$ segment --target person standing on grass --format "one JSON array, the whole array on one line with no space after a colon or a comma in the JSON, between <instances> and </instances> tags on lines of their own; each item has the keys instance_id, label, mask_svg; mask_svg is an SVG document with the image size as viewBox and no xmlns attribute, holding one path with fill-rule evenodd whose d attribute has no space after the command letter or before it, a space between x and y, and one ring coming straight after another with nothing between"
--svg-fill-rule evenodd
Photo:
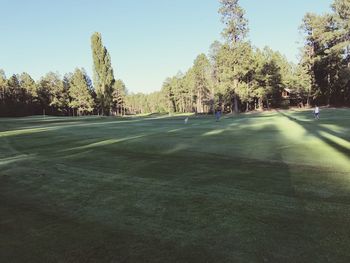
<instances>
[{"instance_id":1,"label":"person standing on grass","mask_svg":"<svg viewBox=\"0 0 350 263\"><path fill-rule=\"evenodd\" d=\"M216 112L215 116L216 118L217 123L220 119L221 117L221 109L218 109Z\"/></svg>"},{"instance_id":2,"label":"person standing on grass","mask_svg":"<svg viewBox=\"0 0 350 263\"><path fill-rule=\"evenodd\" d=\"M314 112L314 115L315 119L319 120L319 115L320 111L318 106L316 105Z\"/></svg>"}]
</instances>

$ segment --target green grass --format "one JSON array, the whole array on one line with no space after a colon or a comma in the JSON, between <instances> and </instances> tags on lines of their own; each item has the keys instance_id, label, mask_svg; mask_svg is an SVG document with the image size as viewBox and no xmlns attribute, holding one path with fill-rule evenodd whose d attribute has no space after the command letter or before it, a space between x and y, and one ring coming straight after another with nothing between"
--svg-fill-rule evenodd
<instances>
[{"instance_id":1,"label":"green grass","mask_svg":"<svg viewBox=\"0 0 350 263\"><path fill-rule=\"evenodd\" d=\"M350 262L350 109L329 109L321 111L321 120L315 121L310 111L288 111L243 115L225 118L218 122L212 117L191 117L188 124L184 126L183 117L157 117L121 119L89 117L81 118L37 117L0 119L0 262Z\"/></svg>"}]
</instances>

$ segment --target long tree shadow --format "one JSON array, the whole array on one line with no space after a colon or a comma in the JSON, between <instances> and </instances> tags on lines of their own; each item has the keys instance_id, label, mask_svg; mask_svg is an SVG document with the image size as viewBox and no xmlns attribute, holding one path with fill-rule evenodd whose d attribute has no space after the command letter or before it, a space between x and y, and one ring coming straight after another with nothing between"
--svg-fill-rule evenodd
<instances>
[{"instance_id":1,"label":"long tree shadow","mask_svg":"<svg viewBox=\"0 0 350 263\"><path fill-rule=\"evenodd\" d=\"M27 242L31 244L29 254L48 242L47 252L57 253L56 258L68 253L67 260L78 262L122 260L131 261L188 262L298 262L327 261L327 252L335 263L347 244L336 244L335 240L346 241L343 237L349 232L347 219L342 219L340 210L330 216L328 211L318 214L324 200L319 196L314 196L306 189L308 181L296 185L295 178L300 175L292 168L279 148L285 144L285 138L274 124L254 126L254 121L248 119L232 126L236 120L228 120L219 123L209 120L201 120L200 125L183 127L183 123L176 120L155 121L151 126L125 126L126 130L119 134L104 128L111 128L108 124L100 129L91 131L79 126L28 136L16 137L18 149L36 153L34 162L27 162L26 167L16 168L0 187L10 204L17 209L14 214L24 214L23 221L19 220L27 237ZM47 220L58 227L47 232L40 232L41 226L35 226L33 235L31 225L38 220L43 224L48 224L43 213L48 206L51 213ZM89 255L89 258L73 258L69 253L70 247L64 245L58 250L53 245L69 243L71 237L80 255ZM12 237L21 246L27 246L20 235L13 236L12 221L7 221L8 231L4 239ZM38 207L27 213L22 213L23 208L16 203L25 199L25 207ZM319 179L318 173L307 169L303 172L315 180ZM332 222L335 226L331 229L344 233L328 235L327 230ZM261 160L253 159L252 152L261 151ZM35 148L25 150L27 139L33 140L27 146L37 144ZM321 202L316 204L307 203L311 197ZM64 215L70 222L65 219L55 221ZM72 236L59 234L68 231ZM41 140L45 143L42 150L40 144ZM318 240L326 240L318 245ZM72 153L80 156L68 156Z\"/></svg>"},{"instance_id":2,"label":"long tree shadow","mask_svg":"<svg viewBox=\"0 0 350 263\"><path fill-rule=\"evenodd\" d=\"M346 157L346 158L350 159L350 149L328 138L322 134L322 132L339 138L347 141L347 138L341 137L335 132L318 124L315 120L315 122L307 122L291 116L281 111L277 110L276 110L280 115L285 117L304 128L308 133L318 138Z\"/></svg>"}]
</instances>

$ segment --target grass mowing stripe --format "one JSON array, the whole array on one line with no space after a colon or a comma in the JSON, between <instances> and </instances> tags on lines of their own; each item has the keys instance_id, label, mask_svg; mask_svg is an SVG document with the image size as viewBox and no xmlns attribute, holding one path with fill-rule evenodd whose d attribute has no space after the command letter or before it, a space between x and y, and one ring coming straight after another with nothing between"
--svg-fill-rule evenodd
<instances>
[{"instance_id":1,"label":"grass mowing stripe","mask_svg":"<svg viewBox=\"0 0 350 263\"><path fill-rule=\"evenodd\" d=\"M315 121L309 111L288 111L230 116L216 123L213 117L190 118L186 126L182 117L158 117L130 119L100 118L25 118L1 119L0 156L0 262L238 262L348 262L350 239L350 168L348 151L350 110L329 110L321 111L321 120Z\"/></svg>"}]
</instances>

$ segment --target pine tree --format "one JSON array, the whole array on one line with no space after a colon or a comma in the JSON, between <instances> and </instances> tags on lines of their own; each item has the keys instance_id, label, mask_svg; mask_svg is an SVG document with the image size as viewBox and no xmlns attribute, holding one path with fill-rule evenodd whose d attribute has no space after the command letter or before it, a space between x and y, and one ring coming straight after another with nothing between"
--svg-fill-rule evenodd
<instances>
[{"instance_id":1,"label":"pine tree","mask_svg":"<svg viewBox=\"0 0 350 263\"><path fill-rule=\"evenodd\" d=\"M208 102L210 98L210 74L211 72L210 67L210 63L208 59L205 54L201 54L195 59L193 67L195 90L194 91L196 95L196 112L199 113L203 113L206 111L204 106L209 104Z\"/></svg>"},{"instance_id":2,"label":"pine tree","mask_svg":"<svg viewBox=\"0 0 350 263\"><path fill-rule=\"evenodd\" d=\"M176 112L176 105L173 88L172 84L172 80L171 78L167 78L164 82L162 88L162 92L167 102L167 110L169 114Z\"/></svg>"},{"instance_id":3,"label":"pine tree","mask_svg":"<svg viewBox=\"0 0 350 263\"><path fill-rule=\"evenodd\" d=\"M123 81L119 79L117 80L116 80L113 86L112 101L112 108L116 115L125 115L126 111L125 98L127 94L127 90L125 85Z\"/></svg>"},{"instance_id":4,"label":"pine tree","mask_svg":"<svg viewBox=\"0 0 350 263\"><path fill-rule=\"evenodd\" d=\"M68 110L69 98L68 91L64 85L62 80L58 73L50 72L45 75L45 76L41 78L38 89L38 96L41 103L42 108L46 113L57 114L66 114Z\"/></svg>"},{"instance_id":5,"label":"pine tree","mask_svg":"<svg viewBox=\"0 0 350 263\"><path fill-rule=\"evenodd\" d=\"M226 54L222 58L222 62L219 66L224 68L220 70L225 72L225 76L221 79L227 83L223 83L228 89L230 96L233 100L233 107L235 112L239 112L239 101L238 90L240 83L240 76L239 74L241 70L240 67L242 59L241 55L243 54L242 51L245 47L243 43L248 32L248 22L244 15L244 11L238 3L238 0L220 0L221 8L220 6L219 12L222 16L222 22L224 23L225 27L222 33L228 43L223 47L223 50ZM230 60L231 61L226 61L225 57Z\"/></svg>"},{"instance_id":6,"label":"pine tree","mask_svg":"<svg viewBox=\"0 0 350 263\"><path fill-rule=\"evenodd\" d=\"M342 1L336 1L334 8L337 13L320 15L310 14L306 14L303 20L303 24L302 28L306 34L305 41L305 46L304 50L308 51L308 58L305 53L302 59L304 63L308 61L310 72L311 70L313 97L319 104L323 103L328 105L333 104L344 103L347 97L345 92L347 85L347 68L349 68L348 56L347 52L349 44L346 40L346 26L347 22L341 22L341 17L346 17L346 10L340 10L344 5L341 4Z\"/></svg>"},{"instance_id":7,"label":"pine tree","mask_svg":"<svg viewBox=\"0 0 350 263\"><path fill-rule=\"evenodd\" d=\"M72 108L77 110L77 116L83 115L87 113L91 113L94 108L94 103L89 86L89 79L84 69L79 69L77 68L74 73L71 77L70 82L69 95L71 99L69 105Z\"/></svg>"},{"instance_id":8,"label":"pine tree","mask_svg":"<svg viewBox=\"0 0 350 263\"><path fill-rule=\"evenodd\" d=\"M4 70L0 69L0 100L1 108L5 106L3 106L5 103L5 94L6 90L7 82L6 76Z\"/></svg>"},{"instance_id":9,"label":"pine tree","mask_svg":"<svg viewBox=\"0 0 350 263\"><path fill-rule=\"evenodd\" d=\"M19 79L20 85L22 89L26 90L27 96L27 103L29 104L33 104L37 102L38 100L37 84L36 83L28 73L24 72L19 76Z\"/></svg>"},{"instance_id":10,"label":"pine tree","mask_svg":"<svg viewBox=\"0 0 350 263\"><path fill-rule=\"evenodd\" d=\"M332 3L332 8L335 14L335 18L337 25L337 34L338 44L339 44L338 48L343 48L346 56L346 62L348 63L348 67L350 67L350 1L348 0L335 0L333 4Z\"/></svg>"}]
</instances>

